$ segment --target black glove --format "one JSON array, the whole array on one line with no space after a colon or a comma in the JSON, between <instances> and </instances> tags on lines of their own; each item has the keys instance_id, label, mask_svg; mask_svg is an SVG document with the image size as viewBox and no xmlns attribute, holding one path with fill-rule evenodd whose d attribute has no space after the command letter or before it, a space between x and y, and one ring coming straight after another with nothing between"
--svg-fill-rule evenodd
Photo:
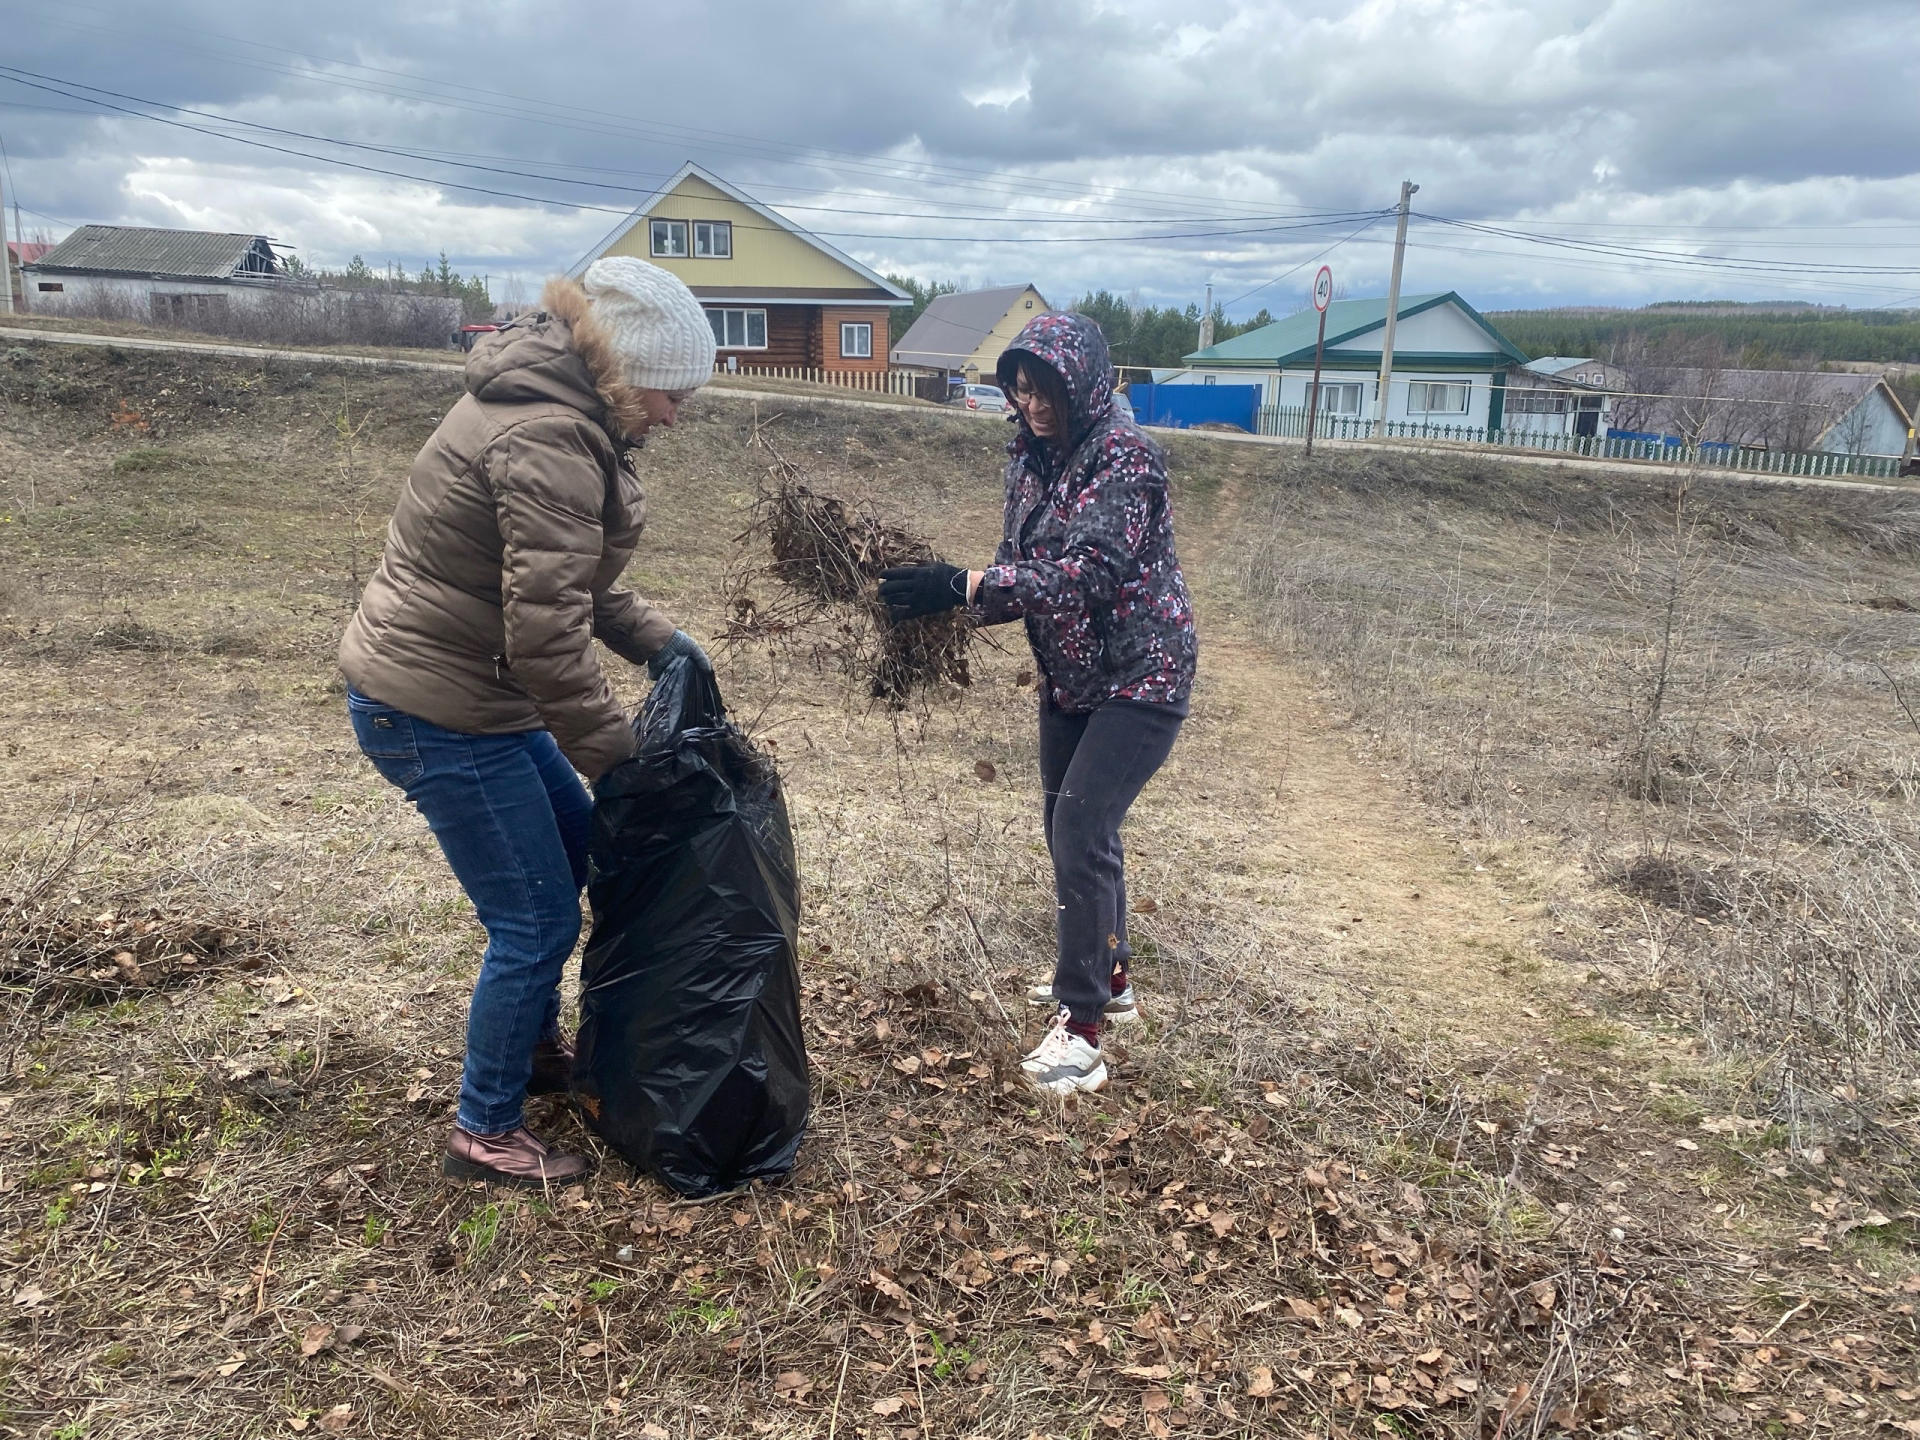
<instances>
[{"instance_id":1,"label":"black glove","mask_svg":"<svg viewBox=\"0 0 1920 1440\"><path fill-rule=\"evenodd\" d=\"M676 629L666 645L646 662L650 679L658 680L668 664L678 656L688 656L699 670L711 674L713 667L710 659L696 641L684 631Z\"/></svg>"},{"instance_id":2,"label":"black glove","mask_svg":"<svg viewBox=\"0 0 1920 1440\"><path fill-rule=\"evenodd\" d=\"M921 565L894 567L882 571L878 597L888 607L893 622L942 613L966 604L967 570L941 561Z\"/></svg>"}]
</instances>

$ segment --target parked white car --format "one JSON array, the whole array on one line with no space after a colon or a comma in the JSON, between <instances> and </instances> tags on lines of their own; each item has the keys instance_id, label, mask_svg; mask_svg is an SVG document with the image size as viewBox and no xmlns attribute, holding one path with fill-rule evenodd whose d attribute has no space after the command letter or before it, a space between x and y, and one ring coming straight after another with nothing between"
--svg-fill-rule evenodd
<instances>
[{"instance_id":1,"label":"parked white car","mask_svg":"<svg viewBox=\"0 0 1920 1440\"><path fill-rule=\"evenodd\" d=\"M998 386L971 384L966 386L960 402L967 410L982 412L1005 412L1009 407L1005 394Z\"/></svg>"}]
</instances>

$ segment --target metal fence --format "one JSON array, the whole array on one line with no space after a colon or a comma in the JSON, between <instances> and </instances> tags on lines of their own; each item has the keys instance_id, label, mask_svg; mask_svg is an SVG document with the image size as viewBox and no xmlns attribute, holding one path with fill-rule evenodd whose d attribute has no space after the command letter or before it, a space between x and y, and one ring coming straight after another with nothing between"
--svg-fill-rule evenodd
<instances>
[{"instance_id":1,"label":"metal fence","mask_svg":"<svg viewBox=\"0 0 1920 1440\"><path fill-rule=\"evenodd\" d=\"M795 380L864 392L906 396L915 395L915 375L903 370L867 371L835 371L814 367L782 366L740 366L730 370L723 364L716 364L716 375L725 376Z\"/></svg>"},{"instance_id":2,"label":"metal fence","mask_svg":"<svg viewBox=\"0 0 1920 1440\"><path fill-rule=\"evenodd\" d=\"M1518 449L1597 459L1656 461L1674 465L1792 476L1890 478L1898 476L1902 463L1900 457L1812 452L1773 451L1712 444L1690 445L1662 438L1585 436L1422 422L1389 422L1378 428L1370 418L1317 414L1315 438L1339 440L1369 440L1378 436L1445 441L1503 449ZM1255 434L1305 439L1305 407L1263 407L1255 413Z\"/></svg>"}]
</instances>

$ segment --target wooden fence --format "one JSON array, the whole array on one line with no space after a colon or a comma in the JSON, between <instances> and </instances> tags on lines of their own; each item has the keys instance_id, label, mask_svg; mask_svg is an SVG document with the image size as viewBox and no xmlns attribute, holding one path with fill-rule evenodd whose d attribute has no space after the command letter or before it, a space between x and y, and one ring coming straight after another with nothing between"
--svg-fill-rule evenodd
<instances>
[{"instance_id":1,"label":"wooden fence","mask_svg":"<svg viewBox=\"0 0 1920 1440\"><path fill-rule=\"evenodd\" d=\"M1389 422L1378 428L1371 419L1319 413L1314 427L1316 439L1365 440L1377 437L1441 440L1476 446L1557 453L1595 459L1654 461L1680 466L1809 477L1895 478L1901 473L1900 457L1816 452L1789 452L1711 444L1691 445L1636 438L1584 436L1421 422ZM1256 412L1256 434L1305 439L1306 407L1264 407Z\"/></svg>"},{"instance_id":2,"label":"wooden fence","mask_svg":"<svg viewBox=\"0 0 1920 1440\"><path fill-rule=\"evenodd\" d=\"M814 367L782 366L740 366L733 370L717 364L715 375L801 381L860 392L907 396L915 395L914 374L899 370L873 371L835 371Z\"/></svg>"}]
</instances>

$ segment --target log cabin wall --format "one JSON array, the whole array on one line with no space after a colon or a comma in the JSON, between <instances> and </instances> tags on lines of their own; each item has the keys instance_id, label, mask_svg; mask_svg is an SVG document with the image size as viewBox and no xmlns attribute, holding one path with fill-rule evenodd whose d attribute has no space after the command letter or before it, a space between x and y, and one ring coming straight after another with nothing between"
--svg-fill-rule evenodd
<instances>
[{"instance_id":1,"label":"log cabin wall","mask_svg":"<svg viewBox=\"0 0 1920 1440\"><path fill-rule=\"evenodd\" d=\"M722 368L729 357L737 357L740 367L807 367L836 372L881 372L889 369L889 310L881 306L828 306L785 304L723 306L709 303L707 309L737 308L764 309L767 315L767 348L759 349L719 347L717 354ZM872 356L863 358L840 355L840 327L843 322L872 324Z\"/></svg>"},{"instance_id":2,"label":"log cabin wall","mask_svg":"<svg viewBox=\"0 0 1920 1440\"><path fill-rule=\"evenodd\" d=\"M884 371L889 368L889 308L882 306L828 306L820 308L815 358L808 362L825 370L844 372L869 372ZM840 353L841 326L843 322L872 324L872 355L866 358L843 357Z\"/></svg>"},{"instance_id":3,"label":"log cabin wall","mask_svg":"<svg viewBox=\"0 0 1920 1440\"><path fill-rule=\"evenodd\" d=\"M723 368L729 357L736 357L741 367L801 367L817 365L816 355L819 349L819 307L806 305L745 305L725 306L709 304L707 309L764 309L767 316L767 347L763 349L738 349L719 347L716 357Z\"/></svg>"}]
</instances>

